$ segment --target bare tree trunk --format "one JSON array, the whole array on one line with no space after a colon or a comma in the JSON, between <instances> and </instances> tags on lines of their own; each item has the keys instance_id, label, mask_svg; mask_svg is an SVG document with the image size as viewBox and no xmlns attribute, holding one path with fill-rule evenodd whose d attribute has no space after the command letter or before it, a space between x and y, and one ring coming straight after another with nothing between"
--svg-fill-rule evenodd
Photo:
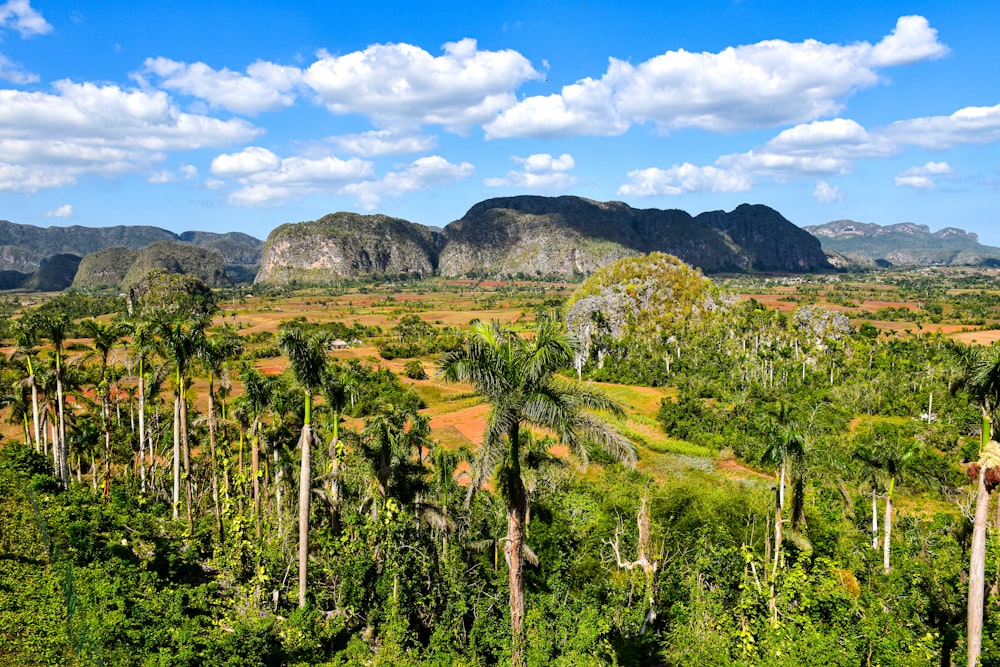
<instances>
[{"instance_id":1,"label":"bare tree trunk","mask_svg":"<svg viewBox=\"0 0 1000 667\"><path fill-rule=\"evenodd\" d=\"M64 404L63 389L61 378L61 372L57 361L56 381L59 437L59 460L60 464L59 475L64 486L68 486L68 464L67 460L68 448L66 441L65 430Z\"/></svg>"},{"instance_id":2,"label":"bare tree trunk","mask_svg":"<svg viewBox=\"0 0 1000 667\"><path fill-rule=\"evenodd\" d=\"M173 460L172 464L173 476L173 487L172 492L173 510L172 517L174 521L179 520L180 490L180 398L179 394L175 394L174 405L173 444Z\"/></svg>"},{"instance_id":3,"label":"bare tree trunk","mask_svg":"<svg viewBox=\"0 0 1000 667\"><path fill-rule=\"evenodd\" d=\"M978 665L982 646L983 614L985 587L985 573L986 527L988 515L989 497L985 482L985 468L980 466L978 481L976 505L971 547L967 617L968 639L968 666Z\"/></svg>"},{"instance_id":4,"label":"bare tree trunk","mask_svg":"<svg viewBox=\"0 0 1000 667\"><path fill-rule=\"evenodd\" d=\"M138 414L139 428L138 438L139 442L139 461L141 485L141 490L145 493L147 489L145 453L145 400L144 396L145 392L144 381L143 375L140 368L140 374L138 380L139 416Z\"/></svg>"},{"instance_id":5,"label":"bare tree trunk","mask_svg":"<svg viewBox=\"0 0 1000 667\"><path fill-rule=\"evenodd\" d=\"M257 540L260 541L261 537L260 506L260 482L259 478L260 464L260 459L259 436L254 427L252 435L251 457L253 500L253 510L254 514Z\"/></svg>"},{"instance_id":6,"label":"bare tree trunk","mask_svg":"<svg viewBox=\"0 0 1000 667\"><path fill-rule=\"evenodd\" d=\"M872 549L877 551L879 535L878 531L877 508L877 495L876 490L873 486L872 493Z\"/></svg>"},{"instance_id":7,"label":"bare tree trunk","mask_svg":"<svg viewBox=\"0 0 1000 667\"><path fill-rule=\"evenodd\" d=\"M523 623L525 610L523 560L523 536L526 511L526 497L524 487L519 475L510 481L512 494L508 508L508 525L507 558L509 569L509 584L510 590L509 603L511 616L512 638L512 667L522 667L526 664L524 653L524 634Z\"/></svg>"},{"instance_id":8,"label":"bare tree trunk","mask_svg":"<svg viewBox=\"0 0 1000 667\"><path fill-rule=\"evenodd\" d=\"M891 481L889 491L887 495L885 504L884 527L885 533L883 547L883 566L885 574L890 572L890 547L891 529L892 523L891 519L892 507L892 495L893 485Z\"/></svg>"},{"instance_id":9,"label":"bare tree trunk","mask_svg":"<svg viewBox=\"0 0 1000 667\"><path fill-rule=\"evenodd\" d=\"M180 421L181 441L184 460L185 484L187 517L189 534L194 535L193 522L193 505L192 474L190 462L190 449L187 424L187 410L185 393L183 387L184 379L182 375L181 380L180 407Z\"/></svg>"},{"instance_id":10,"label":"bare tree trunk","mask_svg":"<svg viewBox=\"0 0 1000 667\"><path fill-rule=\"evenodd\" d=\"M33 374L30 380L31 384L32 402L32 406L34 445L35 451L41 451L40 421L39 412L38 391Z\"/></svg>"},{"instance_id":11,"label":"bare tree trunk","mask_svg":"<svg viewBox=\"0 0 1000 667\"><path fill-rule=\"evenodd\" d=\"M524 652L524 630L523 625L525 609L524 593L523 550L524 529L527 511L527 497L520 471L519 448L519 430L516 424L509 435L509 462L510 468L507 473L508 501L508 527L506 553L509 572L509 601L512 635L512 667L524 667L526 664Z\"/></svg>"},{"instance_id":12,"label":"bare tree trunk","mask_svg":"<svg viewBox=\"0 0 1000 667\"><path fill-rule=\"evenodd\" d=\"M213 499L213 507L215 518L217 533L221 542L223 536L223 528L219 494L216 449L216 429L215 420L214 399L210 385L208 400L208 420L211 463L211 487Z\"/></svg>"},{"instance_id":13,"label":"bare tree trunk","mask_svg":"<svg viewBox=\"0 0 1000 667\"><path fill-rule=\"evenodd\" d=\"M309 422L303 425L299 443L301 450L301 457L299 489L299 607L304 608L307 603L307 572L309 533L309 509L311 490L311 449L312 431Z\"/></svg>"}]
</instances>

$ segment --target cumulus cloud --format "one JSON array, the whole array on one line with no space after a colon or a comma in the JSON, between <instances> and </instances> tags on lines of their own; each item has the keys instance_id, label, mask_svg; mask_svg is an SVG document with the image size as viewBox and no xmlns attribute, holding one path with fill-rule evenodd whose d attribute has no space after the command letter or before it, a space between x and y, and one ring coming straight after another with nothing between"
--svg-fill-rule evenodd
<instances>
[{"instance_id":1,"label":"cumulus cloud","mask_svg":"<svg viewBox=\"0 0 1000 667\"><path fill-rule=\"evenodd\" d=\"M893 32L874 46L865 41L848 45L828 44L814 40L793 43L781 40L769 40L725 49L717 53L694 53L683 50L670 51L636 65L612 58L601 80L585 79L565 88L557 95L530 97L505 110L484 127L488 138L562 136L584 134L610 135L623 133L632 123L650 122L662 129L694 127L714 132L731 132L805 122L840 112L843 98L880 82L877 69L941 56L948 51L922 16L904 16L899 19Z\"/></svg>"},{"instance_id":2,"label":"cumulus cloud","mask_svg":"<svg viewBox=\"0 0 1000 667\"><path fill-rule=\"evenodd\" d=\"M490 187L502 187L521 188L531 190L562 191L576 185L577 179L568 173L575 166L575 162L571 155L565 153L556 158L547 153L529 155L528 157L513 157L512 159L522 165L522 170L511 170L503 177L496 177L484 179L484 184Z\"/></svg>"},{"instance_id":3,"label":"cumulus cloud","mask_svg":"<svg viewBox=\"0 0 1000 667\"><path fill-rule=\"evenodd\" d=\"M338 56L321 51L318 60L305 70L303 80L330 111L337 114L357 113L367 116L381 129L412 128L420 124L440 125L451 131L463 133L473 126L484 122L515 103L513 91L524 82L541 76L524 56L513 50L481 51L473 38L443 45L444 55L433 56L422 48L404 43L371 45L364 50Z\"/></svg>"},{"instance_id":4,"label":"cumulus cloud","mask_svg":"<svg viewBox=\"0 0 1000 667\"><path fill-rule=\"evenodd\" d=\"M843 195L838 186L830 184L821 180L817 182L813 192L813 197L818 201L824 203L829 203L843 199Z\"/></svg>"},{"instance_id":5,"label":"cumulus cloud","mask_svg":"<svg viewBox=\"0 0 1000 667\"><path fill-rule=\"evenodd\" d=\"M948 163L944 162L927 162L922 166L912 167L895 176L894 181L894 185L902 187L909 187L922 190L929 190L935 188L935 183L934 176L947 175L952 174L954 171Z\"/></svg>"},{"instance_id":6,"label":"cumulus cloud","mask_svg":"<svg viewBox=\"0 0 1000 667\"><path fill-rule=\"evenodd\" d=\"M629 182L618 188L618 194L626 196L678 195L683 193L707 191L712 192L734 192L750 190L753 181L746 173L709 166L701 167L687 163L666 169L650 168L631 171L628 174Z\"/></svg>"},{"instance_id":7,"label":"cumulus cloud","mask_svg":"<svg viewBox=\"0 0 1000 667\"><path fill-rule=\"evenodd\" d=\"M259 61L250 65L244 74L227 69L216 70L201 62L190 64L159 57L146 59L142 74L157 77L161 87L205 100L213 107L225 109L236 113L254 115L266 111L273 111L291 106L296 100L294 89L301 84L302 74L300 69Z\"/></svg>"},{"instance_id":8,"label":"cumulus cloud","mask_svg":"<svg viewBox=\"0 0 1000 667\"><path fill-rule=\"evenodd\" d=\"M944 150L959 145L993 143L1000 140L1000 104L990 107L965 107L948 116L939 116L925 117L895 122L883 129L883 133L887 139L900 144L915 145L934 150Z\"/></svg>"},{"instance_id":9,"label":"cumulus cloud","mask_svg":"<svg viewBox=\"0 0 1000 667\"><path fill-rule=\"evenodd\" d=\"M0 6L0 28L14 29L24 38L46 34L52 31L52 27L41 14L32 8L28 0L10 0Z\"/></svg>"},{"instance_id":10,"label":"cumulus cloud","mask_svg":"<svg viewBox=\"0 0 1000 667\"><path fill-rule=\"evenodd\" d=\"M72 205L68 204L64 204L54 209L45 212L44 215L47 218L69 218L73 216L74 212Z\"/></svg>"},{"instance_id":11,"label":"cumulus cloud","mask_svg":"<svg viewBox=\"0 0 1000 667\"><path fill-rule=\"evenodd\" d=\"M114 85L101 85L64 80L54 83L52 93L30 92L7 89L0 90L0 156L4 177L0 177L0 190L27 192L74 183L81 174L112 175L142 170L164 159L164 152L223 146L250 140L261 131L242 119L222 120L206 116L180 112L163 91L124 90Z\"/></svg>"},{"instance_id":12,"label":"cumulus cloud","mask_svg":"<svg viewBox=\"0 0 1000 667\"><path fill-rule=\"evenodd\" d=\"M371 157L408 154L425 152L433 149L437 143L436 137L428 135L414 134L396 134L387 130L379 130L338 136L328 138L327 142L344 153L364 157Z\"/></svg>"},{"instance_id":13,"label":"cumulus cloud","mask_svg":"<svg viewBox=\"0 0 1000 667\"><path fill-rule=\"evenodd\" d=\"M210 170L213 175L224 178L235 178L241 187L231 193L228 199L231 204L243 206L274 206L320 192L335 194L345 185L370 178L373 173L373 165L369 162L356 158L345 160L330 155L314 158L298 156L283 158L262 147L249 147L238 153L218 155L211 163ZM206 181L206 187L216 187L216 181Z\"/></svg>"},{"instance_id":14,"label":"cumulus cloud","mask_svg":"<svg viewBox=\"0 0 1000 667\"><path fill-rule=\"evenodd\" d=\"M454 164L442 157L434 155L420 158L408 164L397 165L396 170L388 173L380 180L370 180L347 185L342 189L342 193L352 195L363 208L370 210L376 208L384 196L397 196L410 192L420 191L433 186L451 183L464 179L472 175L476 169L471 163L465 162Z\"/></svg>"}]
</instances>

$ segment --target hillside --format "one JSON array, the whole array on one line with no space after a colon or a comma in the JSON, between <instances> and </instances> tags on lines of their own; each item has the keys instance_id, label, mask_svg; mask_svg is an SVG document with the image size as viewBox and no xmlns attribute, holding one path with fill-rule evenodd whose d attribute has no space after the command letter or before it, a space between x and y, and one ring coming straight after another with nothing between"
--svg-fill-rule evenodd
<instances>
[{"instance_id":1,"label":"hillside","mask_svg":"<svg viewBox=\"0 0 1000 667\"><path fill-rule=\"evenodd\" d=\"M268 237L257 282L322 281L337 277L388 274L427 274L436 270L441 276L584 276L621 258L659 252L670 253L707 272L812 272L832 269L815 239L766 206L743 204L731 212L707 212L694 217L681 210L635 209L621 202L598 202L578 197L524 196L486 200L472 207L465 215L439 232L418 224L394 218L337 213L315 221L282 225Z\"/></svg>"},{"instance_id":2,"label":"hillside","mask_svg":"<svg viewBox=\"0 0 1000 667\"><path fill-rule=\"evenodd\" d=\"M838 220L815 226L809 226L802 228L819 239L825 252L844 258L833 262L842 265L856 264L870 266L875 264L900 266L915 265L977 265L1000 259L1000 248L980 244L977 235L951 226L932 233L928 226L908 222L885 226L848 220Z\"/></svg>"},{"instance_id":3,"label":"hillside","mask_svg":"<svg viewBox=\"0 0 1000 667\"><path fill-rule=\"evenodd\" d=\"M490 274L563 275L586 274L623 257L659 252L670 253L707 272L744 271L810 272L831 268L815 240L767 206L743 204L731 212L707 212L694 217L681 210L635 209L621 202L599 202L577 197L553 197L524 196L486 200L472 207L465 216L444 229L446 241L440 257L439 273L446 276L459 276L474 271Z\"/></svg>"},{"instance_id":4,"label":"hillside","mask_svg":"<svg viewBox=\"0 0 1000 667\"><path fill-rule=\"evenodd\" d=\"M296 280L308 282L322 282L342 277L347 278L375 275L430 275L436 267L435 235L423 225L382 215L363 215L342 212L328 215L319 220L281 225L270 234L265 245L255 283L280 283Z\"/></svg>"},{"instance_id":5,"label":"hillside","mask_svg":"<svg viewBox=\"0 0 1000 667\"><path fill-rule=\"evenodd\" d=\"M253 265L259 262L263 242L248 235L235 232L220 234L205 232L185 232L179 235L159 227L134 225L123 225L107 227L55 226L44 228L0 220L0 270L10 270L31 273L38 269L47 258L59 254L72 254L81 257L97 251L113 247L121 247L137 250L158 241L186 242L216 250L222 255L226 264L241 265Z\"/></svg>"}]
</instances>

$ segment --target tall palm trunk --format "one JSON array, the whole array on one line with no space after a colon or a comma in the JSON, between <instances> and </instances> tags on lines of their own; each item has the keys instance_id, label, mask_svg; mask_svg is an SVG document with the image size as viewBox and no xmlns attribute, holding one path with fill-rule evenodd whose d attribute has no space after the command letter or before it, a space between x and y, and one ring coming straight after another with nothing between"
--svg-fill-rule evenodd
<instances>
[{"instance_id":1,"label":"tall palm trunk","mask_svg":"<svg viewBox=\"0 0 1000 667\"><path fill-rule=\"evenodd\" d=\"M507 559L509 571L509 601L512 635L512 667L521 667L525 666L524 645L524 631L523 627L525 604L524 598L523 545L525 522L527 511L527 495L521 476L519 456L519 430L516 424L509 433L509 469L507 475L507 502L508 506Z\"/></svg>"},{"instance_id":2,"label":"tall palm trunk","mask_svg":"<svg viewBox=\"0 0 1000 667\"><path fill-rule=\"evenodd\" d=\"M138 433L139 449L139 468L142 492L146 492L147 488L145 453L145 397L144 374L143 364L140 359L139 366L138 389L139 408L138 421L139 429Z\"/></svg>"},{"instance_id":3,"label":"tall palm trunk","mask_svg":"<svg viewBox=\"0 0 1000 667\"><path fill-rule=\"evenodd\" d=\"M976 505L970 555L969 583L967 608L968 654L967 664L971 667L978 664L982 646L983 616L985 591L986 534L989 504L989 491L986 486L986 465L980 459L978 479ZM989 412L984 406L983 415L981 445L981 454L989 446L992 434Z\"/></svg>"},{"instance_id":4,"label":"tall palm trunk","mask_svg":"<svg viewBox=\"0 0 1000 667\"><path fill-rule=\"evenodd\" d=\"M872 549L877 551L878 547L878 541L879 537L878 530L877 507L877 492L873 485L872 492Z\"/></svg>"},{"instance_id":5,"label":"tall palm trunk","mask_svg":"<svg viewBox=\"0 0 1000 667\"><path fill-rule=\"evenodd\" d=\"M59 458L59 476L64 486L68 486L68 479L69 475L67 458L68 450L65 433L65 426L64 405L63 388L61 376L61 361L57 353L56 366L56 383L57 397L59 444L58 442Z\"/></svg>"},{"instance_id":6,"label":"tall palm trunk","mask_svg":"<svg viewBox=\"0 0 1000 667\"><path fill-rule=\"evenodd\" d=\"M311 418L311 397L307 388L305 400L305 417L300 437L301 458L299 488L299 607L304 608L307 603L307 574L309 531L309 510L311 490L311 443L312 439Z\"/></svg>"},{"instance_id":7,"label":"tall palm trunk","mask_svg":"<svg viewBox=\"0 0 1000 667\"><path fill-rule=\"evenodd\" d=\"M892 523L891 519L892 515L892 498L894 486L894 478L890 482L886 499L884 521L884 529L885 531L883 549L883 565L885 574L890 572L890 547L891 529Z\"/></svg>"},{"instance_id":8,"label":"tall palm trunk","mask_svg":"<svg viewBox=\"0 0 1000 667\"><path fill-rule=\"evenodd\" d=\"M208 405L208 414L209 436L211 463L211 488L213 499L213 506L217 533L221 542L223 535L223 528L220 503L216 451L216 430L214 400L214 383L210 380L209 386Z\"/></svg>"},{"instance_id":9,"label":"tall palm trunk","mask_svg":"<svg viewBox=\"0 0 1000 667\"><path fill-rule=\"evenodd\" d=\"M968 637L968 665L977 665L982 647L983 613L985 590L985 558L986 526L988 517L989 495L985 481L985 468L980 466L978 480L976 506L971 548L967 617Z\"/></svg>"},{"instance_id":10,"label":"tall palm trunk","mask_svg":"<svg viewBox=\"0 0 1000 667\"><path fill-rule=\"evenodd\" d=\"M260 496L260 455L259 434L257 431L260 425L256 423L252 426L251 449L251 461L252 481L253 503L253 510L255 522L256 536L259 543L261 537Z\"/></svg>"},{"instance_id":11,"label":"tall palm trunk","mask_svg":"<svg viewBox=\"0 0 1000 667\"><path fill-rule=\"evenodd\" d=\"M188 529L192 536L194 532L193 525L193 505L192 472L190 462L190 449L188 433L186 394L184 387L185 378L182 374L179 378L180 382L180 422L181 442L184 461L184 472Z\"/></svg>"},{"instance_id":12,"label":"tall palm trunk","mask_svg":"<svg viewBox=\"0 0 1000 667\"><path fill-rule=\"evenodd\" d=\"M33 425L34 447L35 451L41 451L41 444L38 387L35 381L35 377L33 367L29 358L28 362L30 377L29 377L32 399L32 411Z\"/></svg>"},{"instance_id":13,"label":"tall palm trunk","mask_svg":"<svg viewBox=\"0 0 1000 667\"><path fill-rule=\"evenodd\" d=\"M180 397L179 392L175 392L174 403L173 442L172 462L173 482L172 495L173 507L172 520L179 520L180 492L180 458L181 454L180 449Z\"/></svg>"}]
</instances>

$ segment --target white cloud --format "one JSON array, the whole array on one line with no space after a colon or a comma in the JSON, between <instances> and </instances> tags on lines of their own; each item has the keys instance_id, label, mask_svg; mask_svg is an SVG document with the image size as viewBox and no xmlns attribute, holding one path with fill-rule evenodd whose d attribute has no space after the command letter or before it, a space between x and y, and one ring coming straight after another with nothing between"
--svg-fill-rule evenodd
<instances>
[{"instance_id":1,"label":"white cloud","mask_svg":"<svg viewBox=\"0 0 1000 667\"><path fill-rule=\"evenodd\" d=\"M69 204L65 204L53 209L45 212L43 217L52 218L68 218L73 217L74 213L73 206Z\"/></svg>"},{"instance_id":2,"label":"white cloud","mask_svg":"<svg viewBox=\"0 0 1000 667\"><path fill-rule=\"evenodd\" d=\"M116 86L74 82L64 80L53 83L54 93L30 92L0 88L0 155L6 166L0 190L33 192L39 189L72 184L82 174L112 175L142 170L164 159L164 152L223 146L252 139L261 131L243 120L223 120L179 111L164 93L122 89Z\"/></svg>"},{"instance_id":3,"label":"white cloud","mask_svg":"<svg viewBox=\"0 0 1000 667\"><path fill-rule=\"evenodd\" d=\"M160 170L151 174L146 181L152 184L163 184L175 182L178 176L169 170Z\"/></svg>"},{"instance_id":4,"label":"white cloud","mask_svg":"<svg viewBox=\"0 0 1000 667\"><path fill-rule=\"evenodd\" d=\"M817 182L812 196L818 201L824 203L829 203L843 199L843 195L838 186L830 184L822 180Z\"/></svg>"},{"instance_id":5,"label":"white cloud","mask_svg":"<svg viewBox=\"0 0 1000 667\"><path fill-rule=\"evenodd\" d=\"M503 112L484 126L486 139L517 137L532 137L547 138L577 135L594 135L605 136L618 135L627 131L629 124L619 116L612 99L613 90L605 80L597 81L588 78L563 88L561 94L529 97Z\"/></svg>"},{"instance_id":6,"label":"white cloud","mask_svg":"<svg viewBox=\"0 0 1000 667\"><path fill-rule=\"evenodd\" d=\"M16 30L24 38L45 34L52 32L52 27L41 14L32 8L28 0L11 0L0 6L0 28L10 28Z\"/></svg>"},{"instance_id":7,"label":"white cloud","mask_svg":"<svg viewBox=\"0 0 1000 667\"><path fill-rule=\"evenodd\" d=\"M20 85L37 82L39 78L37 74L27 72L18 64L11 61L2 54L0 54L0 80L4 80L17 85Z\"/></svg>"},{"instance_id":8,"label":"white cloud","mask_svg":"<svg viewBox=\"0 0 1000 667\"><path fill-rule=\"evenodd\" d=\"M451 163L442 157L434 155L420 158L408 164L397 166L397 170L388 173L380 180L370 180L346 185L341 193L353 195L362 207L369 210L374 209L385 196L397 196L410 192L420 191L436 185L441 185L458 181L470 176L476 171L472 163L464 162L457 164Z\"/></svg>"},{"instance_id":9,"label":"white cloud","mask_svg":"<svg viewBox=\"0 0 1000 667\"><path fill-rule=\"evenodd\" d=\"M151 74L161 79L161 87L205 100L212 106L243 114L255 115L264 111L272 111L288 107L295 103L296 96L293 90L301 84L302 74L300 69L259 61L247 66L246 75L227 69L216 70L201 62L190 64L159 57L146 59L143 74Z\"/></svg>"},{"instance_id":10,"label":"white cloud","mask_svg":"<svg viewBox=\"0 0 1000 667\"><path fill-rule=\"evenodd\" d=\"M915 189L928 190L935 188L934 176L947 175L954 173L954 170L945 162L927 162L922 166L909 168L894 177L894 185L902 187L910 187Z\"/></svg>"},{"instance_id":11,"label":"white cloud","mask_svg":"<svg viewBox=\"0 0 1000 667\"><path fill-rule=\"evenodd\" d=\"M315 159L295 156L287 158L280 158L266 149L252 147L240 153L218 156L212 163L211 170L213 174L228 177L236 177L241 187L229 195L229 203L241 206L274 206L320 192L336 195L345 185L369 178L373 172L372 163L356 158L342 160L333 156L327 156Z\"/></svg>"},{"instance_id":12,"label":"white cloud","mask_svg":"<svg viewBox=\"0 0 1000 667\"><path fill-rule=\"evenodd\" d=\"M886 138L899 144L915 145L934 150L944 150L959 145L993 143L1000 140L1000 104L990 107L965 107L948 116L939 116L925 117L895 122L884 128L882 132Z\"/></svg>"},{"instance_id":13,"label":"white cloud","mask_svg":"<svg viewBox=\"0 0 1000 667\"><path fill-rule=\"evenodd\" d=\"M231 177L238 177L251 175L256 173L274 171L281 166L281 158L272 152L262 147L249 147L238 153L230 154L222 154L213 159L210 166L210 172L218 176Z\"/></svg>"},{"instance_id":14,"label":"white cloud","mask_svg":"<svg viewBox=\"0 0 1000 667\"><path fill-rule=\"evenodd\" d=\"M715 132L733 132L809 121L840 112L844 98L861 89L879 84L877 69L940 56L948 51L922 16L901 16L892 33L874 46L864 41L848 45L828 44L813 40L794 43L776 39L725 49L717 53L670 51L636 65L612 58L601 80L584 79L552 96L530 97L505 110L485 126L487 138L621 134L633 123L650 122L662 129L693 127Z\"/></svg>"},{"instance_id":15,"label":"white cloud","mask_svg":"<svg viewBox=\"0 0 1000 667\"><path fill-rule=\"evenodd\" d=\"M538 190L561 191L569 188L576 184L578 179L567 173L575 167L575 162L570 154L565 154L555 157L547 153L533 154L525 158L513 156L513 160L522 164L522 171L511 170L503 177L486 178L483 183L489 187L501 187L522 188L530 190Z\"/></svg>"},{"instance_id":16,"label":"white cloud","mask_svg":"<svg viewBox=\"0 0 1000 667\"><path fill-rule=\"evenodd\" d=\"M337 136L328 138L328 142L341 151L351 155L367 157L408 154L425 152L433 149L437 143L436 137L428 135L410 134L395 134L387 130L380 130L354 134Z\"/></svg>"},{"instance_id":17,"label":"white cloud","mask_svg":"<svg viewBox=\"0 0 1000 667\"><path fill-rule=\"evenodd\" d=\"M630 171L628 175L630 182L621 186L618 190L619 195L647 196L658 195L677 195L685 193L706 191L715 192L734 192L750 190L752 183L751 178L745 173L709 166L701 167L687 163L666 169L652 168Z\"/></svg>"},{"instance_id":18,"label":"white cloud","mask_svg":"<svg viewBox=\"0 0 1000 667\"><path fill-rule=\"evenodd\" d=\"M198 169L193 165L188 164L184 164L180 166L179 170L184 178L188 180L195 179L198 175Z\"/></svg>"},{"instance_id":19,"label":"white cloud","mask_svg":"<svg viewBox=\"0 0 1000 667\"><path fill-rule=\"evenodd\" d=\"M896 27L891 34L885 37L873 48L871 56L872 64L878 67L903 65L930 58L938 58L948 53L949 49L937 40L937 31L929 26L927 19L921 16L903 16L898 19Z\"/></svg>"},{"instance_id":20,"label":"white cloud","mask_svg":"<svg viewBox=\"0 0 1000 667\"><path fill-rule=\"evenodd\" d=\"M377 44L360 51L338 56L321 51L318 60L304 72L304 81L316 94L319 101L335 114L363 114L383 129L413 128L421 124L436 124L454 132L464 133L470 127L484 122L516 102L512 92L524 82L541 76L522 55L513 50L480 51L474 39L464 39L458 42L444 44L444 55L435 57L419 47L407 44Z\"/></svg>"}]
</instances>

